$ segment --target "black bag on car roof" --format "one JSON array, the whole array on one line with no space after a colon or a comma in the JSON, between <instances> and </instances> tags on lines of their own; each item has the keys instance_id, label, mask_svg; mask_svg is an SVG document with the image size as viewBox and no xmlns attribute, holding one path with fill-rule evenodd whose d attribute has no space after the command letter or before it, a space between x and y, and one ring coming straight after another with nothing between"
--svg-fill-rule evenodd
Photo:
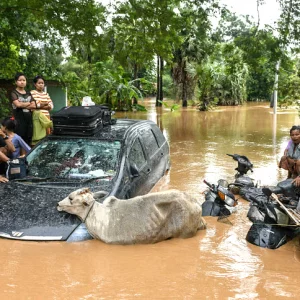
<instances>
[{"instance_id":1,"label":"black bag on car roof","mask_svg":"<svg viewBox=\"0 0 300 300\"><path fill-rule=\"evenodd\" d=\"M52 115L53 125L53 133L60 135L77 135L86 136L94 134L103 128L103 126L115 123L111 116L113 112L106 106L100 105L98 106L71 106L65 107L60 110Z\"/></svg>"}]
</instances>

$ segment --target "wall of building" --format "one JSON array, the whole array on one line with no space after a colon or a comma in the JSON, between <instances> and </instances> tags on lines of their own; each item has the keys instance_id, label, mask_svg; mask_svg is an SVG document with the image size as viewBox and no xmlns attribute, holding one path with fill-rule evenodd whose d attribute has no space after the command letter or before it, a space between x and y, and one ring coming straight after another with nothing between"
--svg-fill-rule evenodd
<instances>
[{"instance_id":1,"label":"wall of building","mask_svg":"<svg viewBox=\"0 0 300 300\"><path fill-rule=\"evenodd\" d=\"M49 94L49 95L52 100L54 105L54 109L50 112L52 113L57 111L66 106L67 106L67 93L66 88L63 87L56 82L54 81L47 81L46 84L46 90Z\"/></svg>"}]
</instances>

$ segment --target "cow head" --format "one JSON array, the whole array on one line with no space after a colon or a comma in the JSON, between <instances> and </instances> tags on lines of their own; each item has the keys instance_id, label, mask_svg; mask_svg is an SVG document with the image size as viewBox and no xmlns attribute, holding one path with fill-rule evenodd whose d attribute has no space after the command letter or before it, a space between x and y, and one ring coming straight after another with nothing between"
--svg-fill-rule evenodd
<instances>
[{"instance_id":1,"label":"cow head","mask_svg":"<svg viewBox=\"0 0 300 300\"><path fill-rule=\"evenodd\" d=\"M82 188L84 189L79 189L69 194L69 196L62 200L63 201L58 202L57 210L60 211L64 211L78 216L81 220L85 219L90 210L91 206L95 201L93 194L88 188Z\"/></svg>"}]
</instances>

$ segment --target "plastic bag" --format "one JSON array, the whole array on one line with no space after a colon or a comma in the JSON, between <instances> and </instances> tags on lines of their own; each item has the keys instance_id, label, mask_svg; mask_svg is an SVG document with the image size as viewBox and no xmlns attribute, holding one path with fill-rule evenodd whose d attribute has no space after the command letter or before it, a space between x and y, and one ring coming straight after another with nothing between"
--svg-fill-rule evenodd
<instances>
[{"instance_id":1,"label":"plastic bag","mask_svg":"<svg viewBox=\"0 0 300 300\"><path fill-rule=\"evenodd\" d=\"M95 104L92 100L90 96L85 96L84 98L83 96L82 102L82 106L94 106Z\"/></svg>"}]
</instances>

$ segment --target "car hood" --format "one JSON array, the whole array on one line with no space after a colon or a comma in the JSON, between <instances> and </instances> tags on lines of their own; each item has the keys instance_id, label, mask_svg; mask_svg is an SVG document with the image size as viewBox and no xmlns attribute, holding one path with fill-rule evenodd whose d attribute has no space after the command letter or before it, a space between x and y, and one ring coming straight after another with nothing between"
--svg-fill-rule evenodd
<instances>
[{"instance_id":1,"label":"car hood","mask_svg":"<svg viewBox=\"0 0 300 300\"><path fill-rule=\"evenodd\" d=\"M60 185L59 182L53 183L42 184L19 182L12 181L6 184L0 184L0 237L11 238L9 239L31 240L35 241L40 240L55 240L60 241L67 240L72 233L81 223L78 217L64 212L57 211L57 203L63 199L76 189L89 186L77 184L75 185L65 183ZM101 190L111 191L111 182L104 182L103 184L99 184L90 187L93 192Z\"/></svg>"}]
</instances>

